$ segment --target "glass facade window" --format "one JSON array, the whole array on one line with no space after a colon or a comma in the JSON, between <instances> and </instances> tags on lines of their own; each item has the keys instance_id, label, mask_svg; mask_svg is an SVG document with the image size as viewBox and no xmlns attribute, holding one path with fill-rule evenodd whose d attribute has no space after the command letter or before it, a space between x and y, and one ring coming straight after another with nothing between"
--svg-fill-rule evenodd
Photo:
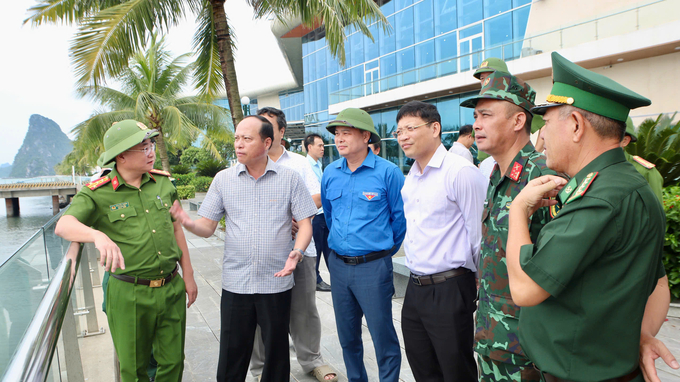
<instances>
[{"instance_id":1,"label":"glass facade window","mask_svg":"<svg viewBox=\"0 0 680 382\"><path fill-rule=\"evenodd\" d=\"M396 38L396 49L401 49L405 47L411 46L414 42L414 31L413 10L413 6L400 12L395 15L395 24L394 26Z\"/></svg>"},{"instance_id":2,"label":"glass facade window","mask_svg":"<svg viewBox=\"0 0 680 382\"><path fill-rule=\"evenodd\" d=\"M443 34L455 30L457 27L456 0L434 0L434 13L435 35Z\"/></svg>"},{"instance_id":3,"label":"glass facade window","mask_svg":"<svg viewBox=\"0 0 680 382\"><path fill-rule=\"evenodd\" d=\"M512 0L484 0L484 17L486 18L494 16L512 9Z\"/></svg>"},{"instance_id":4,"label":"glass facade window","mask_svg":"<svg viewBox=\"0 0 680 382\"><path fill-rule=\"evenodd\" d=\"M325 131L325 126L333 117L328 114L329 103L338 103L397 88L403 86L475 69L487 57L499 57L509 60L519 58L531 6L531 0L390 0L377 1L392 27L390 32L386 32L376 24L369 26L375 42L350 25L344 28L347 37L344 47L346 62L341 68L338 60L333 58L327 45L323 28L317 29L302 37L303 67L303 90L280 95L281 106L291 120L299 120L302 111L308 133L317 130L329 136L328 144L334 141ZM461 125L473 122L473 109L459 108L460 101L477 92L473 92L427 101L437 106L442 116L443 142L448 147L455 139L457 130ZM390 134L396 127L397 108L372 112L377 130L383 138L383 156L407 168L411 165ZM337 159L337 150L329 146L327 154Z\"/></svg>"},{"instance_id":5,"label":"glass facade window","mask_svg":"<svg viewBox=\"0 0 680 382\"><path fill-rule=\"evenodd\" d=\"M483 0L457 0L458 18L458 26L461 27L474 23L483 19Z\"/></svg>"},{"instance_id":6,"label":"glass facade window","mask_svg":"<svg viewBox=\"0 0 680 382\"><path fill-rule=\"evenodd\" d=\"M423 81L437 77L436 76L435 57L434 46L435 48L434 40L430 40L425 43L416 45L415 50L416 65L419 69L418 74L418 80Z\"/></svg>"},{"instance_id":7,"label":"glass facade window","mask_svg":"<svg viewBox=\"0 0 680 382\"><path fill-rule=\"evenodd\" d=\"M485 22L484 29L485 44L487 52L487 56L492 57L497 57L506 60L513 57L512 45L503 46L503 44L510 42L512 39L512 13L506 13L504 14L493 18Z\"/></svg>"},{"instance_id":8,"label":"glass facade window","mask_svg":"<svg viewBox=\"0 0 680 382\"><path fill-rule=\"evenodd\" d=\"M432 38L434 35L434 26L433 3L431 0L429 1L421 1L414 6L415 34L415 42L417 43Z\"/></svg>"}]
</instances>

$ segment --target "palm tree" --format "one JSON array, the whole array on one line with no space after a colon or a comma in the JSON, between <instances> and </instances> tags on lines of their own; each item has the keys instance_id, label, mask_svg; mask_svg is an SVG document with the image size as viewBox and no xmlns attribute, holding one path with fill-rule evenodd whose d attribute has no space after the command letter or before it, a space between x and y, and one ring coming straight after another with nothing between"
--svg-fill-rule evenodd
<instances>
[{"instance_id":1,"label":"palm tree","mask_svg":"<svg viewBox=\"0 0 680 382\"><path fill-rule=\"evenodd\" d=\"M193 38L193 48L198 53L197 64L194 68L194 77L201 96L214 97L225 88L235 127L242 118L241 107L233 56L234 43L222 0L38 0L38 4L29 9L30 16L24 21L37 25L48 23L78 24L79 28L70 50L80 85L100 86L107 77L114 78L124 70L130 57L136 52L154 30L166 31L177 24L190 12L196 16L198 26ZM342 66L345 62L344 47L346 25L351 25L373 39L367 26L377 21L385 31L389 29L389 24L374 0L246 0L253 8L258 17L273 15L282 21L299 18L304 26L311 28L324 24L329 48ZM223 85L218 79L222 73Z\"/></svg>"},{"instance_id":2,"label":"palm tree","mask_svg":"<svg viewBox=\"0 0 680 382\"><path fill-rule=\"evenodd\" d=\"M223 108L193 96L183 97L179 95L189 79L195 64L183 65L189 54L172 59L166 50L163 39L157 40L156 35L151 35L148 49L136 53L119 76L122 89L118 90L109 87L88 85L79 88L77 93L100 103L106 110L97 112L88 119L77 125L72 131L76 136L76 142L74 146L75 158L81 158L78 162L93 165L103 150L103 134L114 122L126 119L133 119L143 122L150 128L159 130L160 134L156 138L160 160L164 171L170 171L168 153L187 146L201 135L203 146L212 153L215 158L222 160L218 149L211 138L227 140L230 133L226 128L229 112Z\"/></svg>"}]
</instances>

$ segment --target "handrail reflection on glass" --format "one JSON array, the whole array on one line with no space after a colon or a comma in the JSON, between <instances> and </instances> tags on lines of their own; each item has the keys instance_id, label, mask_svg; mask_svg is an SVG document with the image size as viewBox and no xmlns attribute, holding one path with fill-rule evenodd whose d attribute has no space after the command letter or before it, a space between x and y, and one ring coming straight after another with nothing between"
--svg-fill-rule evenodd
<instances>
[{"instance_id":1,"label":"handrail reflection on glass","mask_svg":"<svg viewBox=\"0 0 680 382\"><path fill-rule=\"evenodd\" d=\"M10 363L2 380L4 382L27 381L45 381L48 375L63 321L69 302L73 285L82 253L82 244L72 242L64 258L55 272L55 276L50 283L45 294L38 307Z\"/></svg>"}]
</instances>

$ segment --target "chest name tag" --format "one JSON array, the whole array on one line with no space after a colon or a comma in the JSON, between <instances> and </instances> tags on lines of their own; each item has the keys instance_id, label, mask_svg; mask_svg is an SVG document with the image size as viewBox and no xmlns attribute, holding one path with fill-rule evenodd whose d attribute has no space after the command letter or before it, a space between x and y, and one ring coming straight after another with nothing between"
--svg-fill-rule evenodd
<instances>
[{"instance_id":1,"label":"chest name tag","mask_svg":"<svg viewBox=\"0 0 680 382\"><path fill-rule=\"evenodd\" d=\"M370 201L379 195L375 192L363 192L363 196L367 198L366 199Z\"/></svg>"},{"instance_id":2,"label":"chest name tag","mask_svg":"<svg viewBox=\"0 0 680 382\"><path fill-rule=\"evenodd\" d=\"M116 211L124 208L128 208L129 207L129 203L127 202L122 202L124 203L113 204L115 205L110 205L110 208L112 211Z\"/></svg>"}]
</instances>

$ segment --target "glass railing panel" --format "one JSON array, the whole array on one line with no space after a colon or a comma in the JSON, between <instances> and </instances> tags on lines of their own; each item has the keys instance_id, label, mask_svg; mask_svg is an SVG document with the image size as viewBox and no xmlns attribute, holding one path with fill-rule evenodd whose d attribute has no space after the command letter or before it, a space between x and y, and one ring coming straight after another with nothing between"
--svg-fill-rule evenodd
<instances>
[{"instance_id":1,"label":"glass railing panel","mask_svg":"<svg viewBox=\"0 0 680 382\"><path fill-rule=\"evenodd\" d=\"M22 339L27 328L32 319L49 283L47 259L44 244L44 235L41 229L30 239L8 260L0 268L0 321L0 376L3 375L16 348Z\"/></svg>"}]
</instances>

